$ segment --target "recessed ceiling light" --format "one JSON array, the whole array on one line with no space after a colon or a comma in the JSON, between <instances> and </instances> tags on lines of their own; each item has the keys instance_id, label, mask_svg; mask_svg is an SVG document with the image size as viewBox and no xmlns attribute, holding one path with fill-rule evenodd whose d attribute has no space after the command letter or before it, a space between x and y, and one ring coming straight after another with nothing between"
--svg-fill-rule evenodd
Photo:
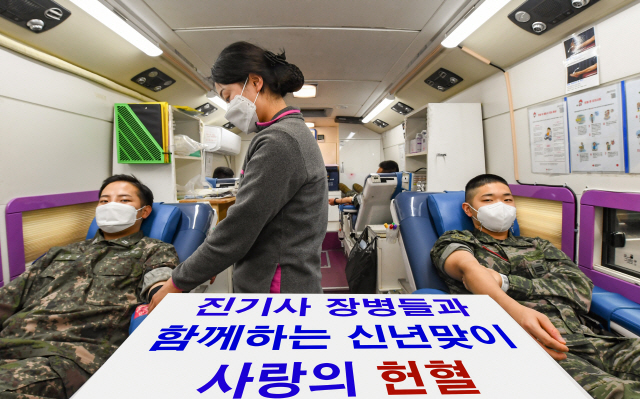
<instances>
[{"instance_id":1,"label":"recessed ceiling light","mask_svg":"<svg viewBox=\"0 0 640 399\"><path fill-rule=\"evenodd\" d=\"M314 128L315 127L315 123L313 122L305 122L306 126L310 128Z\"/></svg>"},{"instance_id":2,"label":"recessed ceiling light","mask_svg":"<svg viewBox=\"0 0 640 399\"><path fill-rule=\"evenodd\" d=\"M395 100L395 97L392 95L390 95L385 98L369 113L365 116L362 120L363 123L367 123L369 122Z\"/></svg>"},{"instance_id":3,"label":"recessed ceiling light","mask_svg":"<svg viewBox=\"0 0 640 399\"><path fill-rule=\"evenodd\" d=\"M299 98L314 98L316 97L317 85L315 84L304 84L300 90L298 91L293 93L293 96Z\"/></svg>"},{"instance_id":4,"label":"recessed ceiling light","mask_svg":"<svg viewBox=\"0 0 640 399\"><path fill-rule=\"evenodd\" d=\"M509 0L486 0L481 4L451 32L447 34L445 39L441 43L443 47L451 48L456 47L464 40L509 2Z\"/></svg>"}]
</instances>

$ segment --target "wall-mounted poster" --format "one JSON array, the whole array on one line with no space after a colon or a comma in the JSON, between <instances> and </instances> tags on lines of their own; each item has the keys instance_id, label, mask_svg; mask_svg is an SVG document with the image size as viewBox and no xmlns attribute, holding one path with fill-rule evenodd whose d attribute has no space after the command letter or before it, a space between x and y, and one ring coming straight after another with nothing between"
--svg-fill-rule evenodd
<instances>
[{"instance_id":1,"label":"wall-mounted poster","mask_svg":"<svg viewBox=\"0 0 640 399\"><path fill-rule=\"evenodd\" d=\"M574 34L563 42L565 53L565 63L567 82L566 93L571 93L599 85L599 61L597 53L595 28L592 27L581 32Z\"/></svg>"},{"instance_id":2,"label":"wall-mounted poster","mask_svg":"<svg viewBox=\"0 0 640 399\"><path fill-rule=\"evenodd\" d=\"M625 168L623 127L624 123L621 93L621 84L615 84L575 95L567 98L567 110L570 141L571 171L576 172L624 172Z\"/></svg>"},{"instance_id":3,"label":"wall-mounted poster","mask_svg":"<svg viewBox=\"0 0 640 399\"><path fill-rule=\"evenodd\" d=\"M640 79L636 79L636 80L624 82L626 95L627 132L629 172L632 173L640 173Z\"/></svg>"},{"instance_id":4,"label":"wall-mounted poster","mask_svg":"<svg viewBox=\"0 0 640 399\"><path fill-rule=\"evenodd\" d=\"M547 173L552 174L569 173L570 169L568 151L568 136L567 121L565 109L565 100L561 100L534 107L528 108L531 156L533 173Z\"/></svg>"},{"instance_id":5,"label":"wall-mounted poster","mask_svg":"<svg viewBox=\"0 0 640 399\"><path fill-rule=\"evenodd\" d=\"M575 57L579 54L595 47L596 43L595 28L591 27L579 33L574 34L563 42L565 50L565 55L566 59Z\"/></svg>"}]
</instances>

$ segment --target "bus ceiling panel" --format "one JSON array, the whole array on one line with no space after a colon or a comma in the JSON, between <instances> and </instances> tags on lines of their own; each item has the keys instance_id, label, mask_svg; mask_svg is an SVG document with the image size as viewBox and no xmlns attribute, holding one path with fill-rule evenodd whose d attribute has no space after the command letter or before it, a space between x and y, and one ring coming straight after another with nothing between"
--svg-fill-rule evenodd
<instances>
[{"instance_id":1,"label":"bus ceiling panel","mask_svg":"<svg viewBox=\"0 0 640 399\"><path fill-rule=\"evenodd\" d=\"M483 80L499 71L496 69L479 61L458 49L452 49L444 51L430 63L396 94L397 100L417 109L429 103L433 103L442 102L460 92ZM440 68L444 68L462 77L463 81L444 92L438 90L426 84L424 80Z\"/></svg>"},{"instance_id":2,"label":"bus ceiling panel","mask_svg":"<svg viewBox=\"0 0 640 399\"><path fill-rule=\"evenodd\" d=\"M417 36L417 32L405 31L334 29L314 29L293 28L289 29L243 29L184 31L176 32L206 63L213 64L218 54L230 43L243 40L257 44L273 51L283 48L287 51L287 60L301 68L307 80L332 80L381 81Z\"/></svg>"},{"instance_id":3,"label":"bus ceiling panel","mask_svg":"<svg viewBox=\"0 0 640 399\"><path fill-rule=\"evenodd\" d=\"M262 1L248 0L211 0L207 1L197 0L144 0L172 29L186 29L208 27L288 26L315 27L319 26L342 27L370 27L420 31L444 1L442 0L404 0L400 1L378 0L325 0L321 1L277 0Z\"/></svg>"},{"instance_id":4,"label":"bus ceiling panel","mask_svg":"<svg viewBox=\"0 0 640 399\"><path fill-rule=\"evenodd\" d=\"M568 36L589 25L594 23L621 8L633 2L633 0L611 0L599 1L588 9L562 23L539 36L528 32L515 25L507 16L521 4L524 0L513 0L504 7L470 36L460 44L490 60L495 64L505 68L509 67L537 53L547 47L560 42Z\"/></svg>"},{"instance_id":5,"label":"bus ceiling panel","mask_svg":"<svg viewBox=\"0 0 640 399\"><path fill-rule=\"evenodd\" d=\"M68 0L59 0L60 4L72 12L72 16L62 24L50 31L39 34L34 34L8 21L0 19L0 34L4 35L43 52L54 56L156 100L169 102L173 104L195 107L207 101L204 90L188 78L180 71L161 57L149 57L112 31L85 13ZM130 80L137 74L152 67L156 67L176 79L176 83L161 92L155 92L139 86ZM216 113L225 113L218 110Z\"/></svg>"}]
</instances>

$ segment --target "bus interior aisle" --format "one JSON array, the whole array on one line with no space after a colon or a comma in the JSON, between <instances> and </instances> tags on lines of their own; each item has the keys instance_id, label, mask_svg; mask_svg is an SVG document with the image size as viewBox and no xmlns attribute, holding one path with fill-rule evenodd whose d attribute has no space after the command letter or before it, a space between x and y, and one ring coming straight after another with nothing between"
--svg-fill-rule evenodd
<instances>
[{"instance_id":1,"label":"bus interior aisle","mask_svg":"<svg viewBox=\"0 0 640 399\"><path fill-rule=\"evenodd\" d=\"M329 395L356 398L426 395L430 397L553 398L640 399L640 50L640 0L0 0L0 385L0 397L89 399L123 397L318 398Z\"/></svg>"}]
</instances>

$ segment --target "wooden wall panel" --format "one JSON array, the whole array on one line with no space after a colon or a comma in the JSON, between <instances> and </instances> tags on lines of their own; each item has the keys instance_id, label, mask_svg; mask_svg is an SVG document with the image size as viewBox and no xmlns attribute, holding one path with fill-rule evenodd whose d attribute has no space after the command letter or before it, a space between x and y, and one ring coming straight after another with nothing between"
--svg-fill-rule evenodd
<instances>
[{"instance_id":1,"label":"wooden wall panel","mask_svg":"<svg viewBox=\"0 0 640 399\"><path fill-rule=\"evenodd\" d=\"M520 229L520 235L530 237L539 237L548 240L558 249L562 249L562 202L524 197L520 197L514 196L517 213L517 218Z\"/></svg>"}]
</instances>

